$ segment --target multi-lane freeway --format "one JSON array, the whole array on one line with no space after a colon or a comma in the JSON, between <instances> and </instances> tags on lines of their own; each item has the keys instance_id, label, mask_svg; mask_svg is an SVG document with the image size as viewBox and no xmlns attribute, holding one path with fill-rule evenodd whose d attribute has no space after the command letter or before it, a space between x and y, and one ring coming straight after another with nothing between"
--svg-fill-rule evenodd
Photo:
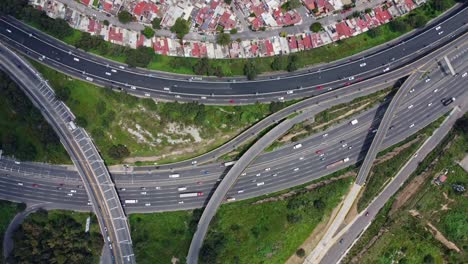
<instances>
[{"instance_id":1,"label":"multi-lane freeway","mask_svg":"<svg viewBox=\"0 0 468 264\"><path fill-rule=\"evenodd\" d=\"M416 32L395 45L385 46L374 52L355 60L337 63L293 75L250 81L241 80L233 81L208 81L176 78L163 73L147 71L142 69L130 69L126 66L85 53L47 36L9 17L0 17L0 38L6 43L26 54L70 75L78 77L101 85L119 87L141 96L149 96L172 100L187 101L197 100L206 104L245 103L253 103L259 101L284 100L314 95L330 90L346 86L400 67L430 51L442 44L450 42L453 36L466 31L468 8L461 5L440 20L424 29Z\"/></svg>"},{"instance_id":2,"label":"multi-lane freeway","mask_svg":"<svg viewBox=\"0 0 468 264\"><path fill-rule=\"evenodd\" d=\"M349 157L349 165L363 158L373 134L372 129L380 116L375 114L378 109L373 109L356 117L360 122L354 127L345 122L322 133L301 141L303 148L294 151L291 144L275 151L260 155L229 192L228 196L242 199L260 195L304 183L343 167L327 169L327 165L335 161ZM177 170L154 173L140 172L116 173L112 175L117 185L121 199L138 199L139 203L125 206L128 212L142 212L187 209L202 206L217 184L219 179L228 170L220 163L216 163ZM3 174L0 187L4 198L32 201L46 201L86 208L88 201L86 193L76 186L81 185L75 172L57 167L45 165L43 166L22 164L18 165L8 160L0 160ZM414 85L414 90L405 97L402 104L397 110L397 114L385 139L382 148L387 147L414 133L447 111L448 107L443 106L440 102L442 98L451 96L460 97L464 90L463 81L465 81L461 75L452 77L439 70L433 70L428 77L431 81L421 80ZM468 71L463 64L466 59L467 47L460 47L450 58L455 68L460 72ZM181 199L178 194L178 187L187 187L188 191L204 192L204 196ZM344 140L353 149L343 149L340 140ZM325 161L315 153L320 149L325 155ZM169 175L176 173L181 176L176 179L170 179ZM71 189L77 190L73 197L67 196ZM26 176L16 172L17 169L25 169ZM263 186L256 186L263 181ZM36 174L43 175L35 178ZM325 141L324 134L328 134ZM17 185L21 181L23 186ZM56 178L48 176L53 174ZM37 187L31 186L38 183Z\"/></svg>"}]
</instances>

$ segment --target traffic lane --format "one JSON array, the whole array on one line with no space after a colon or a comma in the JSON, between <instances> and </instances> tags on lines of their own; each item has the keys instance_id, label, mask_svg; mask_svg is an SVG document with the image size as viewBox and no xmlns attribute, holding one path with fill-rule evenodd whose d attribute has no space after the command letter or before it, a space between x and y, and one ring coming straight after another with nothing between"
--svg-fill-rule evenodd
<instances>
[{"instance_id":1,"label":"traffic lane","mask_svg":"<svg viewBox=\"0 0 468 264\"><path fill-rule=\"evenodd\" d=\"M420 48L420 46L416 45L414 45L417 48L412 49L412 45L409 45L409 43L414 44L414 43L419 44L420 41L408 41L400 45L405 46L409 46L405 48L406 52L416 50ZM351 73L356 69L356 65L353 65L353 63L349 63L343 67L349 67L344 69L340 69L340 72L344 72L343 71ZM92 66L87 65L83 65L84 70L85 69L92 69L94 70L92 71L97 71L104 77L106 70L101 66L101 69L97 70L99 68L93 69ZM275 80L275 81L279 86L284 87L289 87L283 85L291 84L291 80L287 80L281 79L279 80ZM455 27L456 26L457 27L453 29L458 29L460 25L457 24L454 19L451 19L451 23L447 23L449 26L447 27L443 26L446 30L446 32L450 31L450 26L451 26ZM417 38L421 38L421 37L430 39L432 43L433 42L434 34L429 34L425 33L427 34L419 34ZM184 85L189 89L194 89L194 87L192 86L196 87L200 85L193 85L193 83L189 82L185 82ZM125 81L129 78L123 74L119 74ZM147 80L142 80L145 78L138 78L138 81L145 82L145 84ZM465 13L466 10L462 11L464 12L459 13L456 17L462 17L459 15ZM65 57L66 56L70 56L67 52L63 52ZM383 61L380 57L376 57L379 62ZM251 91L253 87L246 87L250 91ZM240 89L247 89L243 85ZM161 86L161 83L157 83L156 86ZM380 55L384 53L380 53L375 56L382 56ZM336 77L337 76L333 75L332 79L335 79ZM269 87L271 90L272 85L268 85L268 89ZM150 77L153 82L155 78L151 77ZM240 83L236 84L233 84L233 86L238 85L240 85ZM258 83L256 81L256 87L258 87ZM294 82L293 86L297 86L296 82L295 84ZM303 81L311 81L307 79L306 79ZM95 63L91 63L91 64L96 65ZM277 83L279 82L285 82L283 83ZM262 83L266 83L264 82L259 82ZM40 43L36 43L34 44L38 44ZM328 72L330 71L326 71L324 72ZM206 87L205 83L204 86ZM321 74L324 75L324 73ZM323 75L322 78L324 78ZM438 35L437 38L439 37Z\"/></svg>"}]
</instances>

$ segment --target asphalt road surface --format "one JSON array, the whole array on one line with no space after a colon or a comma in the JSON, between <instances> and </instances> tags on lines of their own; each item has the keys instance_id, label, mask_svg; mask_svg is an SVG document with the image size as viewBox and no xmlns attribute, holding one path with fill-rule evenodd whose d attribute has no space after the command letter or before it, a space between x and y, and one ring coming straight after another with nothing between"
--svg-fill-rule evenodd
<instances>
[{"instance_id":1,"label":"asphalt road surface","mask_svg":"<svg viewBox=\"0 0 468 264\"><path fill-rule=\"evenodd\" d=\"M354 128L345 122L321 133L302 140L303 148L294 151L291 144L275 151L260 155L239 179L235 186L228 192L228 196L238 199L244 199L280 190L310 181L354 163L364 157L373 134L372 131L377 124L380 114L376 114L377 109L356 116L359 122ZM170 172L158 174L141 173L113 174L121 200L130 199L138 199L139 203L126 206L126 212L144 212L189 209L203 206L208 196L212 192L227 169L221 164L210 164L176 171L181 177L177 179L169 179ZM60 167L33 163L22 163L18 165L11 161L3 159L0 163L0 187L2 198L15 201L52 202L84 210L89 207L87 193L78 186L83 184L76 173ZM385 148L402 140L447 112L450 106L445 108L439 101L443 98L461 95L465 88L462 77L446 75L441 70L431 71L430 82L422 80L415 84L414 92L408 94L399 108L381 149ZM466 49L459 49L450 59L459 72L467 71L467 67L460 67L461 63L466 60ZM177 187L187 187L187 191L202 191L204 196L180 199ZM348 164L331 169L325 168L328 164L347 157L351 158ZM352 149L343 149L339 141L345 140ZM325 155L323 162L316 153L320 149ZM67 195L71 190L76 190L72 197ZM264 182L264 186L257 186L257 182ZM325 141L323 134L328 134ZM411 123L416 125L410 129ZM147 195L141 195L144 190ZM296 167L299 171L293 172ZM459 80L459 83L451 80Z\"/></svg>"},{"instance_id":2,"label":"asphalt road surface","mask_svg":"<svg viewBox=\"0 0 468 264\"><path fill-rule=\"evenodd\" d=\"M196 100L206 104L249 103L296 98L314 95L324 92L329 88L336 89L381 74L385 71L397 68L433 49L437 46L450 41L453 35L465 32L468 12L467 7L461 7L443 21L429 25L426 30L419 31L396 45L388 47L359 59L298 74L253 81L240 80L236 81L202 81L183 79L174 79L173 75L152 72L140 69L130 69L125 66L77 50L26 26L8 17L0 18L0 35L1 39L18 50L68 74L95 82L102 85L120 87L140 96L151 96L169 100L190 101ZM440 26L439 31L434 28Z\"/></svg>"}]
</instances>

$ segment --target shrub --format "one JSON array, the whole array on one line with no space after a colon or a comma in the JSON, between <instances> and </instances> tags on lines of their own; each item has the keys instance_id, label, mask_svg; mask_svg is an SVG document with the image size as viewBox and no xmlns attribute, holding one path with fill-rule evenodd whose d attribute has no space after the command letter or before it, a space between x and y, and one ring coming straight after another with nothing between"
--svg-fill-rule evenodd
<instances>
[{"instance_id":1,"label":"shrub","mask_svg":"<svg viewBox=\"0 0 468 264\"><path fill-rule=\"evenodd\" d=\"M130 22L134 19L133 18L132 14L127 11L124 10L124 11L119 12L118 17L118 19L120 22L125 24Z\"/></svg>"},{"instance_id":2,"label":"shrub","mask_svg":"<svg viewBox=\"0 0 468 264\"><path fill-rule=\"evenodd\" d=\"M152 28L148 27L145 27L143 31L140 32L148 39L152 38L154 36L155 32Z\"/></svg>"},{"instance_id":3,"label":"shrub","mask_svg":"<svg viewBox=\"0 0 468 264\"><path fill-rule=\"evenodd\" d=\"M127 147L121 144L117 144L119 145L114 145L109 148L108 152L109 156L113 158L113 159L120 160L130 155L130 152Z\"/></svg>"},{"instance_id":4,"label":"shrub","mask_svg":"<svg viewBox=\"0 0 468 264\"><path fill-rule=\"evenodd\" d=\"M301 248L296 251L296 255L301 258L303 258L305 255L305 250L302 248Z\"/></svg>"},{"instance_id":5,"label":"shrub","mask_svg":"<svg viewBox=\"0 0 468 264\"><path fill-rule=\"evenodd\" d=\"M310 27L310 29L311 31L316 33L321 31L322 30L322 26L320 22L317 22L313 23Z\"/></svg>"}]
</instances>

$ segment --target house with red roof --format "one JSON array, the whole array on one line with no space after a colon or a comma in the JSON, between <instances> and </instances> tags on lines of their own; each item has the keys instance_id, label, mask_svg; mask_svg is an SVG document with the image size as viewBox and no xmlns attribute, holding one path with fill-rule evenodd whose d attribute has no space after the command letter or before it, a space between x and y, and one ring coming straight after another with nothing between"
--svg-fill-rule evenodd
<instances>
[{"instance_id":1,"label":"house with red roof","mask_svg":"<svg viewBox=\"0 0 468 264\"><path fill-rule=\"evenodd\" d=\"M311 36L312 35L308 33L304 33L306 34L303 34L302 38L302 42L305 50L313 48Z\"/></svg>"},{"instance_id":2,"label":"house with red roof","mask_svg":"<svg viewBox=\"0 0 468 264\"><path fill-rule=\"evenodd\" d=\"M303 3L306 8L310 11L314 10L316 8L315 1L316 0L302 0Z\"/></svg>"},{"instance_id":3,"label":"house with red roof","mask_svg":"<svg viewBox=\"0 0 468 264\"><path fill-rule=\"evenodd\" d=\"M298 44L295 36L292 36L288 37L288 45L291 52L296 52L298 49Z\"/></svg>"},{"instance_id":4,"label":"house with red roof","mask_svg":"<svg viewBox=\"0 0 468 264\"><path fill-rule=\"evenodd\" d=\"M81 0L81 3L87 6L90 4L91 0Z\"/></svg>"},{"instance_id":5,"label":"house with red roof","mask_svg":"<svg viewBox=\"0 0 468 264\"><path fill-rule=\"evenodd\" d=\"M153 2L141 1L143 2L139 2L134 6L133 10L133 14L137 16L140 21L145 21L149 22L153 20L153 18L157 17L157 14L159 10L158 6L154 3Z\"/></svg>"},{"instance_id":6,"label":"house with red roof","mask_svg":"<svg viewBox=\"0 0 468 264\"><path fill-rule=\"evenodd\" d=\"M352 36L354 32L353 31L346 23L347 22L342 22L335 24L336 31L339 37L339 39L342 39L347 38Z\"/></svg>"},{"instance_id":7,"label":"house with red roof","mask_svg":"<svg viewBox=\"0 0 468 264\"><path fill-rule=\"evenodd\" d=\"M168 55L169 51L169 47L167 38L163 37L161 38L156 38L156 40L153 44L153 48L156 53L159 54L164 55Z\"/></svg>"},{"instance_id":8,"label":"house with red roof","mask_svg":"<svg viewBox=\"0 0 468 264\"><path fill-rule=\"evenodd\" d=\"M110 27L109 30L108 34L108 38L111 43L123 45L123 36L122 29L114 27Z\"/></svg>"},{"instance_id":9,"label":"house with red roof","mask_svg":"<svg viewBox=\"0 0 468 264\"><path fill-rule=\"evenodd\" d=\"M375 7L377 8L374 8L375 17L377 18L381 25L382 24L389 22L392 18L392 17L388 11L389 10L384 10L380 7Z\"/></svg>"}]
</instances>

